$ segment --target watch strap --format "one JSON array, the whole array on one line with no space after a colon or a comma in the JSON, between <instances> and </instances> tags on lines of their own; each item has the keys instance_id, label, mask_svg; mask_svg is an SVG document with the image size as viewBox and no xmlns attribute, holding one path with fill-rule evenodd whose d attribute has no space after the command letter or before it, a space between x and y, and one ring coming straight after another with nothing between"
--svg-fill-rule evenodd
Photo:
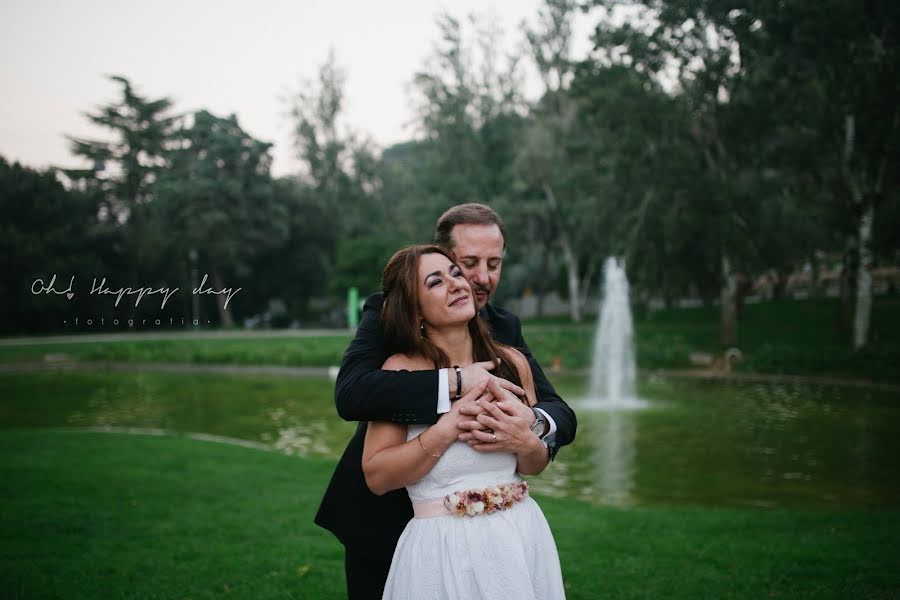
<instances>
[{"instance_id":1,"label":"watch strap","mask_svg":"<svg viewBox=\"0 0 900 600\"><path fill-rule=\"evenodd\" d=\"M544 430L544 426L547 422L546 419L541 412L537 410L532 407L532 410L535 416L535 421L531 428L534 433L540 438L543 439Z\"/></svg>"}]
</instances>

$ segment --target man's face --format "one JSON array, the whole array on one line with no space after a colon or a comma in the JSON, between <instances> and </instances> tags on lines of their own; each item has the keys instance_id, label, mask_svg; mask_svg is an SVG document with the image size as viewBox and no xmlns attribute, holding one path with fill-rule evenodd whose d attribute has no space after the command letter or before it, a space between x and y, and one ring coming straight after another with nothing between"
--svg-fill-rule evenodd
<instances>
[{"instance_id":1,"label":"man's face","mask_svg":"<svg viewBox=\"0 0 900 600\"><path fill-rule=\"evenodd\" d=\"M451 237L454 243L453 249L457 262L471 286L474 293L476 308L480 310L487 302L498 286L500 277L504 250L504 239L498 226L494 224L485 225L461 224L454 227L451 232Z\"/></svg>"}]
</instances>

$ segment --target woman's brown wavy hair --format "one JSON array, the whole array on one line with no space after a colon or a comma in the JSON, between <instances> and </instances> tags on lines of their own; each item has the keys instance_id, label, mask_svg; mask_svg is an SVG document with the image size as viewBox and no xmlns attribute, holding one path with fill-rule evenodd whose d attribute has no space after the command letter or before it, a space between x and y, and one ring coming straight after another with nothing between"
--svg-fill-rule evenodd
<instances>
[{"instance_id":1,"label":"woman's brown wavy hair","mask_svg":"<svg viewBox=\"0 0 900 600\"><path fill-rule=\"evenodd\" d=\"M422 320L419 299L418 264L421 256L435 253L443 255L455 264L455 260L451 253L438 245L412 245L401 249L393 255L384 268L382 279L383 302L381 320L388 354L400 353L410 356L422 356L439 368L451 367L448 357L444 351L431 342L420 328ZM468 327L473 346L473 357L476 362L493 361L497 366L493 373L520 386L522 382L520 375L509 357L507 347L494 341L483 319L477 313L469 322ZM498 358L504 359L498 364Z\"/></svg>"}]
</instances>

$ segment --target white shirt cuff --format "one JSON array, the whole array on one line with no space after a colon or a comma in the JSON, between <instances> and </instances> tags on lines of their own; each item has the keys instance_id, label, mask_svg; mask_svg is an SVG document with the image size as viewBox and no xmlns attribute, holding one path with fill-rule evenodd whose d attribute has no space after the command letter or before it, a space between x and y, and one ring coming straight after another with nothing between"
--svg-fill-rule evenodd
<instances>
[{"instance_id":1,"label":"white shirt cuff","mask_svg":"<svg viewBox=\"0 0 900 600\"><path fill-rule=\"evenodd\" d=\"M451 405L449 391L449 377L447 368L440 369L438 374L439 382L437 402L437 414L443 414L449 412L451 408Z\"/></svg>"},{"instance_id":2,"label":"white shirt cuff","mask_svg":"<svg viewBox=\"0 0 900 600\"><path fill-rule=\"evenodd\" d=\"M548 431L542 438L547 438L556 433L557 428L555 422L550 415L543 410L539 408L535 407L534 409L542 414L548 423L549 427Z\"/></svg>"}]
</instances>

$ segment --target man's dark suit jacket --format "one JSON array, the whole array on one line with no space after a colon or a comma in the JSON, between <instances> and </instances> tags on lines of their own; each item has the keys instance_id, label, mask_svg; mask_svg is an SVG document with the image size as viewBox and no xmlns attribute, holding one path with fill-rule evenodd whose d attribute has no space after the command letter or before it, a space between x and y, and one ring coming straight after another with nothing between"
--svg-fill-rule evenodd
<instances>
[{"instance_id":1,"label":"man's dark suit jacket","mask_svg":"<svg viewBox=\"0 0 900 600\"><path fill-rule=\"evenodd\" d=\"M338 414L347 421L360 421L357 429L337 466L315 519L316 524L332 532L344 545L373 559L389 562L400 535L414 513L406 489L395 490L379 497L368 489L362 468L362 455L367 422L379 420L410 424L434 424L439 417L437 413L438 370L407 372L382 371L381 367L389 356L379 322L382 303L381 294L374 294L367 299L356 335L343 357L335 388L335 399ZM534 359L523 338L519 319L511 313L488 304L481 312L497 341L518 348L527 357L533 372L539 407L551 416L557 427L555 439L550 446L550 456L554 457L559 447L569 444L574 439L577 425L574 413L555 391Z\"/></svg>"}]
</instances>

